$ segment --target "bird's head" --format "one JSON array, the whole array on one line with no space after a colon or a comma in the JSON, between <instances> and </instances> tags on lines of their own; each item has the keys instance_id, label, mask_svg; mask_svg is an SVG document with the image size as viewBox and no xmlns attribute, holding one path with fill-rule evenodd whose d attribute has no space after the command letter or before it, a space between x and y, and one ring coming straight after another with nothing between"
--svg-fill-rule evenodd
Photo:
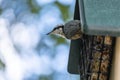
<instances>
[{"instance_id":1,"label":"bird's head","mask_svg":"<svg viewBox=\"0 0 120 80\"><path fill-rule=\"evenodd\" d=\"M59 25L52 30L52 31L48 33L48 35L51 34L55 34L61 36L61 37L73 40L81 38L83 33L81 30L81 25L79 20L72 20L68 22L63 25Z\"/></svg>"},{"instance_id":2,"label":"bird's head","mask_svg":"<svg viewBox=\"0 0 120 80\"><path fill-rule=\"evenodd\" d=\"M58 35L64 38L65 38L65 33L64 35L63 29L64 25L57 25L57 27L55 27L52 31L47 34L47 35L52 34Z\"/></svg>"}]
</instances>

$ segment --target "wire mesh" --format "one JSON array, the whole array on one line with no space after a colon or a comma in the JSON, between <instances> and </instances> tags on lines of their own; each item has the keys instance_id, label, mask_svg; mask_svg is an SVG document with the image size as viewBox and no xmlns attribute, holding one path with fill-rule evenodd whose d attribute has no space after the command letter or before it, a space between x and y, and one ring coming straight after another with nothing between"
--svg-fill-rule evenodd
<instances>
[{"instance_id":1,"label":"wire mesh","mask_svg":"<svg viewBox=\"0 0 120 80\"><path fill-rule=\"evenodd\" d=\"M82 49L80 53L80 74L81 80L109 80L110 70L112 64L112 60L114 47L115 39L114 37L106 36L92 36L84 35L83 38L83 42Z\"/></svg>"}]
</instances>

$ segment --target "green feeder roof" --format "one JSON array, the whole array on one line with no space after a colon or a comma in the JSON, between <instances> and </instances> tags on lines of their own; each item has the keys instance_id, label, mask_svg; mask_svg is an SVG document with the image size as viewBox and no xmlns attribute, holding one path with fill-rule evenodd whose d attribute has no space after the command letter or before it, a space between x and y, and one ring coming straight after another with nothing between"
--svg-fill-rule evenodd
<instances>
[{"instance_id":1,"label":"green feeder roof","mask_svg":"<svg viewBox=\"0 0 120 80\"><path fill-rule=\"evenodd\" d=\"M79 0L79 4L80 8L79 7L80 11L80 14L83 30L85 34L96 35L105 35L116 36L120 36L120 0Z\"/></svg>"}]
</instances>

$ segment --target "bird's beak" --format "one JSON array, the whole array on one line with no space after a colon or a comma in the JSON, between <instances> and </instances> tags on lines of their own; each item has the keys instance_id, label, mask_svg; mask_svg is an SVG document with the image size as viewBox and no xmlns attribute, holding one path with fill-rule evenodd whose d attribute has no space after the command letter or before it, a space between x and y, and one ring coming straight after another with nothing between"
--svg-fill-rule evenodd
<instances>
[{"instance_id":1,"label":"bird's beak","mask_svg":"<svg viewBox=\"0 0 120 80\"><path fill-rule=\"evenodd\" d=\"M52 32L52 31L48 33L45 35L50 35Z\"/></svg>"},{"instance_id":2,"label":"bird's beak","mask_svg":"<svg viewBox=\"0 0 120 80\"><path fill-rule=\"evenodd\" d=\"M50 32L45 35L48 35L52 32Z\"/></svg>"}]
</instances>

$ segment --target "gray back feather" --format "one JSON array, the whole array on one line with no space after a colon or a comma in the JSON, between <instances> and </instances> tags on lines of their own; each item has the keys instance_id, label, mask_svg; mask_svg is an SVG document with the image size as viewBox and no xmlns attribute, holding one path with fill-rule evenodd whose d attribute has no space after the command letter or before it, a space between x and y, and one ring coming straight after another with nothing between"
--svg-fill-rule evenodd
<instances>
[{"instance_id":1,"label":"gray back feather","mask_svg":"<svg viewBox=\"0 0 120 80\"><path fill-rule=\"evenodd\" d=\"M73 36L80 30L81 30L81 28L80 21L78 20L71 20L73 21L68 21L70 22L66 23L63 29L64 32L67 38L69 39Z\"/></svg>"}]
</instances>

